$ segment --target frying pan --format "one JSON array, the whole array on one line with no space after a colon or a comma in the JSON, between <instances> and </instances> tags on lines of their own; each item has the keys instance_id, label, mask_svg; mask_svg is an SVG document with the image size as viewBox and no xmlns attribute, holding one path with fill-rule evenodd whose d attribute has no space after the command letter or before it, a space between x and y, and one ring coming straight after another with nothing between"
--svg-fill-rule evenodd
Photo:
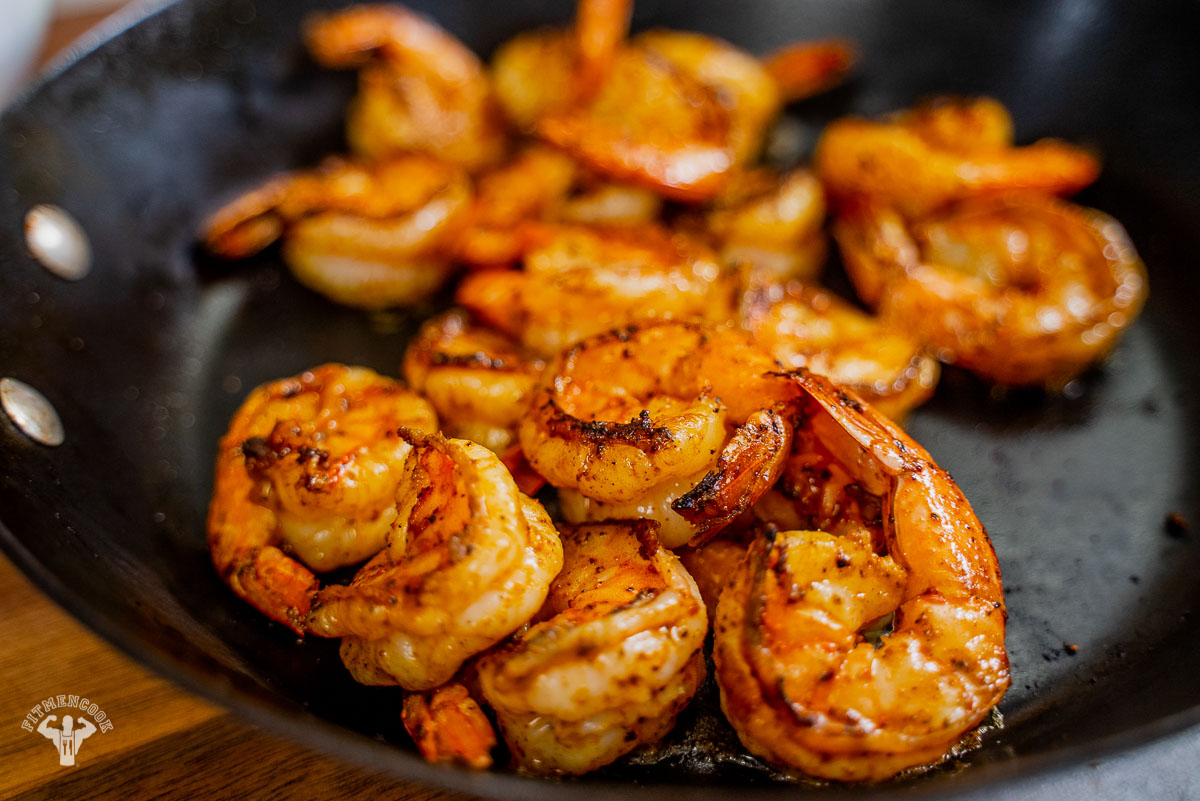
<instances>
[{"instance_id":1,"label":"frying pan","mask_svg":"<svg viewBox=\"0 0 1200 801\"><path fill-rule=\"evenodd\" d=\"M396 373L406 339L431 308L372 316L334 306L294 284L274 250L234 266L213 262L194 246L197 226L217 205L276 171L307 164L344 147L340 126L354 76L318 70L303 53L297 23L319 0L186 0L146 12L144 20L56 68L0 119L0 373L39 388L63 419L66 441L56 449L34 443L0 414L0 542L16 563L56 600L121 648L188 687L298 741L413 780L498 798L774 798L798 792L739 751L708 686L654 759L630 759L583 780L546 784L498 771L476 775L421 763L399 723L399 690L358 687L342 670L334 642L298 638L234 598L211 569L203 538L216 441L242 397L254 385L331 359ZM758 0L642 0L634 26L666 25L718 34L756 53L806 36L847 35L859 42L863 62L850 85L791 110L791 138L801 152L836 115L886 112L934 91L992 94L1013 109L1019 142L1052 135L1093 145L1104 157L1105 176L1080 199L1122 219L1150 268L1150 306L1111 358L1054 397L1026 390L999 396L964 373L949 368L934 400L912 417L910 430L956 478L989 528L1005 574L1014 685L1001 706L1006 725L967 757L925 776L867 788L814 788L819 795L868 797L1021 796L1096 787L1098 761L1113 760L1105 786L1124 795L1185 786L1200 737L1187 729L1200 721L1200 557L1193 534L1163 526L1169 512L1200 522L1197 499L1200 362L1195 358L1200 265L1200 103L1199 4L1104 1L947 3L930 0ZM569 17L568 3L413 2L484 55L520 29ZM26 254L22 220L40 202L64 207L88 232L95 267L83 280L67 283ZM835 263L827 280L846 287Z\"/></svg>"}]
</instances>

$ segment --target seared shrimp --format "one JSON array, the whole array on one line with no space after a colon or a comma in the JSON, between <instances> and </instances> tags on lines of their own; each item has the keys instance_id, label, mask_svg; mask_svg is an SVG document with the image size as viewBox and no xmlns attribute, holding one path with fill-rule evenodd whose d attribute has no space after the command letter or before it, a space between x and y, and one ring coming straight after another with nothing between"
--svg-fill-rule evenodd
<instances>
[{"instance_id":1,"label":"seared shrimp","mask_svg":"<svg viewBox=\"0 0 1200 801\"><path fill-rule=\"evenodd\" d=\"M259 387L242 403L221 443L208 522L208 541L215 567L236 593L268 616L302 633L313 593L319 584L312 570L321 572L366 560L384 547L387 534L398 513L396 495L400 471L412 449L396 432L401 426L428 432L437 430L436 414L424 399L370 370L330 364Z\"/></svg>"},{"instance_id":2,"label":"seared shrimp","mask_svg":"<svg viewBox=\"0 0 1200 801\"><path fill-rule=\"evenodd\" d=\"M409 345L405 355L403 371L408 384L426 397L437 411L444 430L453 436L472 440L502 454L515 440L515 428L528 409L530 395L545 364L502 334L471 324L464 311L452 310L427 321Z\"/></svg>"},{"instance_id":3,"label":"seared shrimp","mask_svg":"<svg viewBox=\"0 0 1200 801\"><path fill-rule=\"evenodd\" d=\"M776 81L757 59L723 40L698 33L667 30L653 30L637 35L631 44L667 59L673 65L712 90L729 119L728 145L737 163L744 163L757 156L762 147L767 127L778 114L782 100Z\"/></svg>"},{"instance_id":4,"label":"seared shrimp","mask_svg":"<svg viewBox=\"0 0 1200 801\"><path fill-rule=\"evenodd\" d=\"M732 305L732 285L726 278L715 254L695 239L655 226L558 226L542 227L538 244L526 252L523 271L481 271L467 276L458 286L457 300L483 322L502 331L545 355L551 355L589 335L646 318L679 318L728 319Z\"/></svg>"},{"instance_id":5,"label":"seared shrimp","mask_svg":"<svg viewBox=\"0 0 1200 801\"><path fill-rule=\"evenodd\" d=\"M790 426L776 409L787 403L796 390L776 374L779 365L733 330L674 321L643 324L594 336L567 350L547 369L518 435L530 464L560 491L563 513L573 522L601 520L622 515L657 519L662 539L671 548L712 535L750 506L777 478L790 438Z\"/></svg>"},{"instance_id":6,"label":"seared shrimp","mask_svg":"<svg viewBox=\"0 0 1200 801\"><path fill-rule=\"evenodd\" d=\"M999 570L985 531L957 486L926 452L889 421L822 378L801 371L795 378L808 395L786 479L804 530L779 531L771 527L754 545L718 602L714 654L723 709L749 751L766 759L824 778L848 781L879 781L907 768L938 761L989 714L1010 683L1004 640L1005 610ZM876 646L864 635L893 613L894 621Z\"/></svg>"},{"instance_id":7,"label":"seared shrimp","mask_svg":"<svg viewBox=\"0 0 1200 801\"><path fill-rule=\"evenodd\" d=\"M815 280L823 266L827 252L826 238L822 229L826 210L824 193L820 184L809 169L800 168L780 176L767 169L748 170L738 173L707 214L705 225L720 247L721 256L727 264L749 266L783 280L794 278L807 281Z\"/></svg>"},{"instance_id":8,"label":"seared shrimp","mask_svg":"<svg viewBox=\"0 0 1200 801\"><path fill-rule=\"evenodd\" d=\"M740 297L740 324L771 355L789 369L804 367L852 390L884 414L899 421L933 394L940 372L937 361L927 353L922 342L898 326L888 324L861 311L824 289L799 283L763 280L751 273Z\"/></svg>"},{"instance_id":9,"label":"seared shrimp","mask_svg":"<svg viewBox=\"0 0 1200 801\"><path fill-rule=\"evenodd\" d=\"M549 221L557 218L578 173L578 168L568 156L544 146L530 145L521 150L510 160L478 176L473 207L472 224L466 232L458 255L459 259L473 266L506 266L519 258L533 243L530 228L525 224L531 221Z\"/></svg>"},{"instance_id":10,"label":"seared shrimp","mask_svg":"<svg viewBox=\"0 0 1200 801\"><path fill-rule=\"evenodd\" d=\"M353 151L374 160L405 152L425 152L472 170L500 159L507 145L503 119L482 65L469 49L435 24L399 5L364 5L331 14L314 16L305 28L308 45L315 59L324 66L335 68L361 68L359 91L347 115L347 137Z\"/></svg>"},{"instance_id":11,"label":"seared shrimp","mask_svg":"<svg viewBox=\"0 0 1200 801\"><path fill-rule=\"evenodd\" d=\"M340 303L367 308L409 304L426 299L450 276L456 239L470 218L470 187L465 173L452 165L424 156L400 156L373 165L330 157L319 168L278 176L219 210L205 225L204 239L209 250L226 258L244 258L284 236L283 258L299 282Z\"/></svg>"},{"instance_id":12,"label":"seared shrimp","mask_svg":"<svg viewBox=\"0 0 1200 801\"><path fill-rule=\"evenodd\" d=\"M369 685L398 685L413 691L429 690L448 681L466 661L519 628L537 611L562 563L561 546L553 525L539 503L520 493L506 469L492 452L475 443L401 430L400 435L415 450L404 469L396 496L402 505L394 521L387 547L366 564L347 586L328 586L319 592L308 616L309 630L323 637L342 637L341 658L356 680Z\"/></svg>"},{"instance_id":13,"label":"seared shrimp","mask_svg":"<svg viewBox=\"0 0 1200 801\"><path fill-rule=\"evenodd\" d=\"M738 569L746 555L749 543L738 538L727 537L723 534L693 548L687 548L678 552L681 562L695 582L704 601L710 621L714 619L720 595Z\"/></svg>"},{"instance_id":14,"label":"seared shrimp","mask_svg":"<svg viewBox=\"0 0 1200 801\"><path fill-rule=\"evenodd\" d=\"M651 522L636 521L563 528L564 568L552 586L542 614L549 616L481 660L478 673L484 697L495 711L502 731L520 769L537 775L580 774L602 767L642 744L654 742L670 730L704 678L705 668L701 649L708 628L705 607L693 581L672 553L660 546Z\"/></svg>"},{"instance_id":15,"label":"seared shrimp","mask_svg":"<svg viewBox=\"0 0 1200 801\"><path fill-rule=\"evenodd\" d=\"M1049 139L1024 147L1011 146L1011 121L1005 108L991 99L966 100L942 98L880 122L847 117L827 126L817 146L813 164L830 194L842 198L860 194L880 198L908 215L924 215L950 202L986 192L1009 190L1030 190L1070 195L1093 182L1100 172L1097 158L1077 147Z\"/></svg>"},{"instance_id":16,"label":"seared shrimp","mask_svg":"<svg viewBox=\"0 0 1200 801\"><path fill-rule=\"evenodd\" d=\"M998 383L1060 386L1110 350L1141 310L1148 290L1145 269L1120 223L1105 214L1041 195L1011 194L965 201L944 212L909 224L895 211L872 201L853 204L834 228L848 271L864 301L877 306L883 318L933 346L941 356Z\"/></svg>"},{"instance_id":17,"label":"seared shrimp","mask_svg":"<svg viewBox=\"0 0 1200 801\"><path fill-rule=\"evenodd\" d=\"M459 764L480 770L492 767L491 751L497 743L494 729L478 703L462 683L452 682L430 692L405 694L402 707L402 721L426 761L437 763L442 762Z\"/></svg>"}]
</instances>

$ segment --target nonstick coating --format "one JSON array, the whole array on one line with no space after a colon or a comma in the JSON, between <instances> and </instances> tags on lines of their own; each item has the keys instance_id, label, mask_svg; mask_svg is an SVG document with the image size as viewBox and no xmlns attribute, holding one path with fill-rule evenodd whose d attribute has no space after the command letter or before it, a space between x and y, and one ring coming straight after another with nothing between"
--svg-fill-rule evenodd
<instances>
[{"instance_id":1,"label":"nonstick coating","mask_svg":"<svg viewBox=\"0 0 1200 801\"><path fill-rule=\"evenodd\" d=\"M298 741L413 779L502 798L629 797L647 784L661 797L728 797L733 784L744 798L793 794L750 758L713 759L705 741L734 742L716 714L712 689L688 712L657 764L623 763L582 781L550 785L496 772L479 776L420 763L398 721L400 691L356 686L341 667L334 642L298 638L238 601L215 576L204 545L204 521L216 441L240 400L254 385L330 359L363 364L395 375L406 339L429 310L371 316L335 306L295 285L273 250L232 266L207 259L195 248L196 227L218 204L277 170L310 164L342 146L342 110L353 89L353 75L320 71L303 54L297 24L313 0L195 0L168 7L62 68L9 110L0 124L0 372L31 383L49 397L65 421L67 442L56 450L33 444L0 414L0 541L18 564L63 605L117 644L167 675ZM1054 398L1027 391L996 397L967 374L949 368L934 400L913 416L910 430L958 480L991 533L1005 576L1014 685L1001 706L1007 725L954 767L899 784L817 793L921 796L1008 791L1017 778L1129 748L1200 721L1200 567L1194 533L1171 537L1163 523L1169 512L1200 523L1197 501L1198 283L1200 243L1200 95L1200 5L1193 2L941 2L645 0L636 9L635 27L664 25L716 33L756 53L806 36L849 35L861 47L862 63L852 84L791 111L803 147L836 115L889 111L936 91L994 94L1013 110L1019 142L1052 135L1093 145L1104 156L1105 176L1080 198L1122 219L1150 268L1151 298L1145 313L1109 361ZM49 202L71 211L90 234L96 269L78 284L56 279L25 254L21 227L29 206ZM570 4L520 0L503 4L459 1L418 5L483 54L520 29L568 17ZM1158 744L1120 770L1149 771ZM835 264L828 280L846 287Z\"/></svg>"}]
</instances>

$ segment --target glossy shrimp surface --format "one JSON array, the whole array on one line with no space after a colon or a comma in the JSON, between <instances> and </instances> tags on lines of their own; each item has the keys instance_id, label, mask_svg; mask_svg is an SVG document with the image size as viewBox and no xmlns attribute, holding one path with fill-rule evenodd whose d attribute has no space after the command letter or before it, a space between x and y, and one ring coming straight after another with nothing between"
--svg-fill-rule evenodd
<instances>
[{"instance_id":1,"label":"glossy shrimp surface","mask_svg":"<svg viewBox=\"0 0 1200 801\"><path fill-rule=\"evenodd\" d=\"M478 703L465 685L456 681L428 692L406 694L402 706L402 720L422 756L429 762L458 764L479 770L492 767L491 751L497 743L494 729Z\"/></svg>"},{"instance_id":2,"label":"glossy shrimp surface","mask_svg":"<svg viewBox=\"0 0 1200 801\"><path fill-rule=\"evenodd\" d=\"M437 429L436 413L424 399L370 370L330 364L259 387L243 403L222 440L208 522L208 541L215 567L235 592L268 616L301 632L317 582L313 573L362 562L381 550L398 511L395 488L412 448L396 433L401 426L429 432Z\"/></svg>"},{"instance_id":3,"label":"glossy shrimp surface","mask_svg":"<svg viewBox=\"0 0 1200 801\"><path fill-rule=\"evenodd\" d=\"M942 356L994 382L1013 385L1036 384L1059 387L1110 350L1139 313L1147 294L1146 271L1123 228L1108 215L1045 196L1020 193L967 200L942 212L909 222L893 209L871 201L851 205L835 231L849 273L864 300L877 306L882 317L928 343Z\"/></svg>"},{"instance_id":4,"label":"glossy shrimp surface","mask_svg":"<svg viewBox=\"0 0 1200 801\"><path fill-rule=\"evenodd\" d=\"M761 346L788 369L806 368L850 389L887 416L899 420L933 394L940 372L937 361L927 352L923 343L899 326L890 325L858 309L824 289L796 282L781 282L750 276L745 282L740 296L739 323Z\"/></svg>"},{"instance_id":5,"label":"glossy shrimp surface","mask_svg":"<svg viewBox=\"0 0 1200 801\"><path fill-rule=\"evenodd\" d=\"M1099 164L1094 156L1080 148L1048 139L1023 147L1013 147L1011 121L1005 108L993 100L944 98L880 121L847 118L834 122L823 132L814 157L815 168L830 193L840 198L863 194L883 200L909 215L924 215L950 202L987 192L1027 190L1069 195L1092 183L1099 174Z\"/></svg>"},{"instance_id":6,"label":"glossy shrimp surface","mask_svg":"<svg viewBox=\"0 0 1200 801\"><path fill-rule=\"evenodd\" d=\"M470 218L470 185L461 169L426 156L399 156L375 164L330 157L318 169L299 171L275 178L226 205L206 222L204 236L209 250L226 258L244 258L283 236L283 258L299 282L340 303L371 309L423 301L451 275L456 239Z\"/></svg>"},{"instance_id":7,"label":"glossy shrimp surface","mask_svg":"<svg viewBox=\"0 0 1200 801\"><path fill-rule=\"evenodd\" d=\"M910 767L937 762L982 721L1001 698L1010 681L1004 641L1005 613L999 570L987 535L954 481L896 426L823 378L801 371L795 377L807 395L784 483L798 530L781 531L771 526L754 544L720 599L715 624L714 655L724 711L748 749L762 758L824 778L848 781L878 781ZM876 646L865 636L890 615L895 618Z\"/></svg>"},{"instance_id":8,"label":"glossy shrimp surface","mask_svg":"<svg viewBox=\"0 0 1200 801\"><path fill-rule=\"evenodd\" d=\"M403 373L410 386L427 398L437 411L444 431L452 436L472 440L501 454L514 442L517 425L528 409L531 394L544 365L543 361L503 335L472 323L462 310L452 310L427 321L409 345L405 355Z\"/></svg>"},{"instance_id":9,"label":"glossy shrimp surface","mask_svg":"<svg viewBox=\"0 0 1200 801\"><path fill-rule=\"evenodd\" d=\"M809 169L800 168L781 175L764 168L741 170L707 213L703 224L718 244L722 258L728 264L749 267L782 280L793 279L814 281L823 267L827 252L827 241L823 230L826 208L824 192L820 183Z\"/></svg>"},{"instance_id":10,"label":"glossy shrimp surface","mask_svg":"<svg viewBox=\"0 0 1200 801\"><path fill-rule=\"evenodd\" d=\"M397 4L364 5L311 19L305 29L310 52L321 65L334 68L361 68L359 92L348 113L347 136L353 152L376 160L404 152L425 152L472 170L501 159L507 144L503 120L484 68L472 51L432 22Z\"/></svg>"},{"instance_id":11,"label":"glossy shrimp surface","mask_svg":"<svg viewBox=\"0 0 1200 801\"><path fill-rule=\"evenodd\" d=\"M659 322L639 325L594 336L565 351L547 370L518 433L529 464L560 490L563 512L574 522L601 520L622 514L658 520L663 541L671 548L700 536L714 534L752 504L775 480L790 438L790 427L776 409L791 397L792 385L775 375L779 365L733 330L683 322Z\"/></svg>"},{"instance_id":12,"label":"glossy shrimp surface","mask_svg":"<svg viewBox=\"0 0 1200 801\"><path fill-rule=\"evenodd\" d=\"M590 335L647 318L678 318L727 319L732 305L732 288L715 253L696 239L656 226L600 226L558 225L545 227L537 235L538 244L526 252L522 270L475 272L459 283L457 301L482 322L508 334L540 353L550 356Z\"/></svg>"},{"instance_id":13,"label":"glossy shrimp surface","mask_svg":"<svg viewBox=\"0 0 1200 801\"><path fill-rule=\"evenodd\" d=\"M407 462L397 495L404 503L393 524L387 547L365 565L347 586L329 586L319 591L308 618L310 631L321 636L342 638L341 657L355 679L369 685L399 685L414 692L432 689L448 681L466 661L519 628L538 610L563 560L557 532L540 504L519 492L508 471L491 451L475 443L404 431L401 435L415 451Z\"/></svg>"},{"instance_id":14,"label":"glossy shrimp surface","mask_svg":"<svg viewBox=\"0 0 1200 801\"><path fill-rule=\"evenodd\" d=\"M707 629L706 609L693 581L672 553L659 545L654 524L643 520L563 528L564 564L548 595L541 620L480 661L479 678L485 700L494 710L517 765L526 772L543 775L580 774L602 767L642 744L654 742L668 732L703 680L705 669L701 650Z\"/></svg>"}]
</instances>

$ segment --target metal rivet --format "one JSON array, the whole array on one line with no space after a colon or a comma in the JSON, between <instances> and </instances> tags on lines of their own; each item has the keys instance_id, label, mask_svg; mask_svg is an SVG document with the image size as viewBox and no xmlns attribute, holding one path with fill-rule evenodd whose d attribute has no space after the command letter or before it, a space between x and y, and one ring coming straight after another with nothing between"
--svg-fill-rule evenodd
<instances>
[{"instance_id":1,"label":"metal rivet","mask_svg":"<svg viewBox=\"0 0 1200 801\"><path fill-rule=\"evenodd\" d=\"M31 255L47 269L56 275L67 280L79 280L89 273L92 262L92 252L86 232L70 214L57 206L41 204L30 209L25 218L26 245Z\"/></svg>"},{"instance_id":2,"label":"metal rivet","mask_svg":"<svg viewBox=\"0 0 1200 801\"><path fill-rule=\"evenodd\" d=\"M20 430L35 441L48 446L60 446L65 440L65 433L59 416L48 400L37 390L25 383L15 379L6 377L0 379L0 405Z\"/></svg>"}]
</instances>

